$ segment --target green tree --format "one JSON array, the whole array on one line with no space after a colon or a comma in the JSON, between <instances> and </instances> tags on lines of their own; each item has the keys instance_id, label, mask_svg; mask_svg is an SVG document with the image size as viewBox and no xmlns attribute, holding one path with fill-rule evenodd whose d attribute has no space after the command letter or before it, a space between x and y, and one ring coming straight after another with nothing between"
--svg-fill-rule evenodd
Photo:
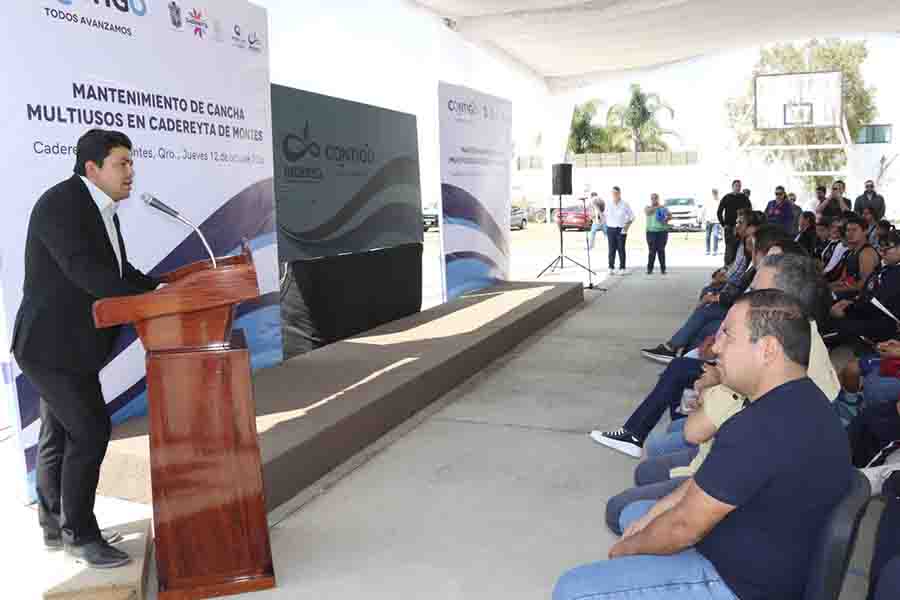
<instances>
[{"instance_id":1,"label":"green tree","mask_svg":"<svg viewBox=\"0 0 900 600\"><path fill-rule=\"evenodd\" d=\"M668 135L678 137L676 132L662 127L657 117L660 112L668 112L671 118L674 118L674 111L669 105L662 101L658 94L643 92L639 84L631 84L631 97L627 104L613 106L609 111L607 117L608 127L620 128L630 138L634 152L651 151L665 151L670 148L663 138Z\"/></svg>"},{"instance_id":2,"label":"green tree","mask_svg":"<svg viewBox=\"0 0 900 600\"><path fill-rule=\"evenodd\" d=\"M570 129L570 134L567 149L574 154L617 152L625 151L622 131L614 127L606 127L594 124L597 117L599 101L595 99L576 106L574 111Z\"/></svg>"},{"instance_id":3,"label":"green tree","mask_svg":"<svg viewBox=\"0 0 900 600\"><path fill-rule=\"evenodd\" d=\"M843 90L844 115L852 142L862 126L871 123L877 115L875 100L875 87L865 85L861 70L868 53L865 42L831 38L823 40L813 39L801 45L781 44L761 49L759 59L753 70L746 95L728 101L729 120L741 145L809 145L842 143L841 134L835 129L799 129L772 131L758 131L754 129L754 79L756 75L798 72L841 71L844 77ZM796 171L830 171L839 170L846 166L846 154L839 150L768 151L766 158L770 162L777 160L788 160ZM811 191L818 185L828 185L831 179L826 177L806 177L805 185Z\"/></svg>"}]
</instances>

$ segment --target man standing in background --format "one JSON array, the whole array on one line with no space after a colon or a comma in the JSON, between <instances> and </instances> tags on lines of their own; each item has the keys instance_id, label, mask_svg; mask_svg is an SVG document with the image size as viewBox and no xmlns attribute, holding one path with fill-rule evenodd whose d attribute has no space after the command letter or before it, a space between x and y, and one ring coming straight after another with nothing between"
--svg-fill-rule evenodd
<instances>
[{"instance_id":1,"label":"man standing in background","mask_svg":"<svg viewBox=\"0 0 900 600\"><path fill-rule=\"evenodd\" d=\"M704 204L702 218L705 224L706 234L706 255L710 255L711 251L711 238L712 242L713 255L718 254L718 249L720 226L715 218L715 212L719 205L719 192L715 187L712 191L712 201Z\"/></svg>"},{"instance_id":2,"label":"man standing in background","mask_svg":"<svg viewBox=\"0 0 900 600\"><path fill-rule=\"evenodd\" d=\"M736 179L732 184L732 192L723 197L717 209L717 219L724 229L725 249L725 265L731 264L735 258L739 242L735 234L735 227L738 211L742 209L752 210L752 206L748 197L741 192L742 182Z\"/></svg>"},{"instance_id":3,"label":"man standing in background","mask_svg":"<svg viewBox=\"0 0 900 600\"><path fill-rule=\"evenodd\" d=\"M629 205L621 199L621 192L619 186L613 186L612 191L612 201L606 204L604 215L606 224L608 247L608 263L610 274L614 275L619 274L626 275L626 258L625 249L627 233L630 226L634 219L634 215ZM615 271L615 260L617 252L619 257L619 272Z\"/></svg>"},{"instance_id":4,"label":"man standing in background","mask_svg":"<svg viewBox=\"0 0 900 600\"><path fill-rule=\"evenodd\" d=\"M856 199L853 206L854 211L862 216L864 208L871 208L873 213L875 222L879 221L884 218L885 210L885 200L880 194L876 193L874 181L869 180L865 182L865 192Z\"/></svg>"}]
</instances>

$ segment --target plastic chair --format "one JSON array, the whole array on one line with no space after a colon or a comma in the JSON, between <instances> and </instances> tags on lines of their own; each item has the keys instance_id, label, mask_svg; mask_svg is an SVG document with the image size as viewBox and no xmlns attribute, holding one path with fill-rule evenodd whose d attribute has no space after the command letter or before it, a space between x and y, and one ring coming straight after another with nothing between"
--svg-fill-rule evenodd
<instances>
[{"instance_id":1,"label":"plastic chair","mask_svg":"<svg viewBox=\"0 0 900 600\"><path fill-rule=\"evenodd\" d=\"M859 470L854 469L850 488L847 494L831 513L822 532L818 546L813 552L811 568L803 598L805 600L838 600L854 546L862 517L869 501L871 492L869 481Z\"/></svg>"}]
</instances>

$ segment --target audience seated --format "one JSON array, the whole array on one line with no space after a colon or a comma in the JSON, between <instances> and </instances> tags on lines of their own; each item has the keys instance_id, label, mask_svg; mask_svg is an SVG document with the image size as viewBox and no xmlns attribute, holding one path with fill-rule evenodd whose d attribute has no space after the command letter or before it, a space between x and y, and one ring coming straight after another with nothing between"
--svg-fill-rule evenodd
<instances>
[{"instance_id":1,"label":"audience seated","mask_svg":"<svg viewBox=\"0 0 900 600\"><path fill-rule=\"evenodd\" d=\"M815 255L818 240L816 219L814 213L806 211L801 213L798 226L799 232L794 236L794 240L801 245L810 257Z\"/></svg>"},{"instance_id":2,"label":"audience seated","mask_svg":"<svg viewBox=\"0 0 900 600\"><path fill-rule=\"evenodd\" d=\"M886 341L895 335L900 314L900 256L900 232L894 231L888 237L882 250L884 265L871 270L854 294L836 302L831 308L832 323L831 328L836 335L830 337L829 342L832 346L842 343L854 343L861 338L865 343ZM860 234L860 230L854 223L848 227L848 236ZM848 261L849 271L852 261Z\"/></svg>"},{"instance_id":3,"label":"audience seated","mask_svg":"<svg viewBox=\"0 0 900 600\"><path fill-rule=\"evenodd\" d=\"M828 283L837 281L843 276L846 265L847 255L848 249L844 239L845 237L846 229L842 216L828 221L830 229L830 239L824 247L821 254L821 262L823 269L823 275Z\"/></svg>"},{"instance_id":4,"label":"audience seated","mask_svg":"<svg viewBox=\"0 0 900 600\"><path fill-rule=\"evenodd\" d=\"M713 446L715 433L721 425L744 407L744 399L719 383L721 378L714 366L704 365L702 375L694 384L700 396L700 408L688 417L681 430L681 447L670 442L671 454L654 456L648 452L648 459L639 465L635 473L636 486L610 499L607 505L607 523L616 533L621 512L629 503L639 500L660 498L659 493L667 493L696 472ZM780 289L802 300L808 313L822 315L823 311L816 306L824 301L821 290L822 286L815 261L795 252L791 254L776 254L759 261L761 267L754 281L754 289ZM809 370L810 377L830 400L834 400L840 389L840 384L814 320L811 325L812 335L811 360Z\"/></svg>"},{"instance_id":5,"label":"audience seated","mask_svg":"<svg viewBox=\"0 0 900 600\"><path fill-rule=\"evenodd\" d=\"M846 244L848 248L845 261L845 267L841 276L838 280L830 284L835 299L839 300L855 296L862 288L869 276L878 266L880 262L880 257L878 253L868 242L866 226L863 219L851 212L845 219Z\"/></svg>"},{"instance_id":6,"label":"audience seated","mask_svg":"<svg viewBox=\"0 0 900 600\"><path fill-rule=\"evenodd\" d=\"M745 272L739 284L725 288L718 294L708 295L703 298L701 305L696 308L684 324L669 340L653 348L648 348L641 350L644 357L657 362L666 363L672 360L678 353L696 347L707 337L714 334L729 308L739 296L745 292L755 275L755 268L751 259L751 263ZM780 226L747 224L742 246L751 258L756 254L755 246L757 238L766 253L772 245L788 241L789 237Z\"/></svg>"},{"instance_id":7,"label":"audience seated","mask_svg":"<svg viewBox=\"0 0 900 600\"><path fill-rule=\"evenodd\" d=\"M730 309L713 346L721 382L752 403L723 424L706 459L695 474L658 502L633 502L621 513L619 526L625 535L610 551L610 561L581 566L563 575L553 592L555 600L595 597L610 600L636 597L653 598L722 598L746 600L801 597L809 568L809 556L828 515L849 487L851 465L846 436L821 390L807 376L813 336L810 321L801 304L780 290L763 289L741 296Z\"/></svg>"}]
</instances>

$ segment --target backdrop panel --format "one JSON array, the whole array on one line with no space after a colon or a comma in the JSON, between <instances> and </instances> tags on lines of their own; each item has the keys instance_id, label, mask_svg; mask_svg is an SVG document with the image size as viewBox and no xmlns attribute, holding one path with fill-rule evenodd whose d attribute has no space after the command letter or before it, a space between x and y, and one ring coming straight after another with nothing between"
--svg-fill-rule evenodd
<instances>
[{"instance_id":1,"label":"backdrop panel","mask_svg":"<svg viewBox=\"0 0 900 600\"><path fill-rule=\"evenodd\" d=\"M440 82L439 89L442 208L441 232L446 299L451 299L471 291L487 287L507 278L509 273L510 213L511 204L512 104L508 101L467 88Z\"/></svg>"},{"instance_id":2,"label":"backdrop panel","mask_svg":"<svg viewBox=\"0 0 900 600\"><path fill-rule=\"evenodd\" d=\"M179 223L144 206L136 197L150 191L200 225L217 255L236 252L243 237L250 239L264 297L241 307L236 325L246 331L254 368L272 365L282 360L274 209L266 12L242 0L200 0L182 8L182 3L142 0L96 3L92 0L61 0L57 2L6 2L0 9L2 20L15 24L0 39L0 54L17 59L5 61L0 77L4 91L0 98L2 144L0 159L7 188L5 214L0 229L5 326L11 325L22 298L25 233L32 206L43 191L72 173L76 140L87 128L98 127L122 130L133 139L136 176L133 198L123 201L119 214L130 260L140 269L158 274L207 255L195 235ZM100 380L114 423L145 412L144 351L131 328L125 330ZM12 364L6 389L22 452L21 472L33 474L38 429L38 394Z\"/></svg>"},{"instance_id":3,"label":"backdrop panel","mask_svg":"<svg viewBox=\"0 0 900 600\"><path fill-rule=\"evenodd\" d=\"M415 116L276 85L272 87L273 138L280 261L289 265L283 291L284 351L288 357L344 338L418 311L421 306L421 261L423 234L416 123Z\"/></svg>"}]
</instances>

